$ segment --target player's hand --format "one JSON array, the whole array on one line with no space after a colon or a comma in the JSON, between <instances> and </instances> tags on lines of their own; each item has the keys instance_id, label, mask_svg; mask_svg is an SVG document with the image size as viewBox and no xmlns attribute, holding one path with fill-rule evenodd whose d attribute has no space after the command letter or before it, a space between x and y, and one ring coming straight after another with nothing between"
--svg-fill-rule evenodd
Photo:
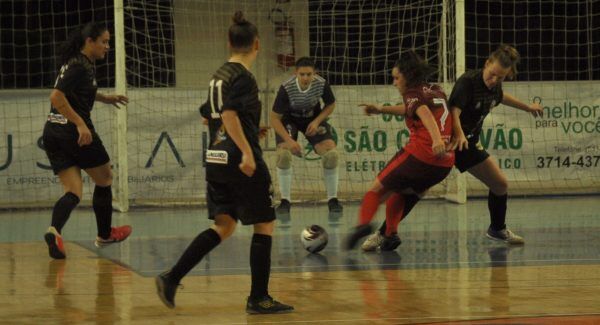
<instances>
[{"instance_id":1,"label":"player's hand","mask_svg":"<svg viewBox=\"0 0 600 325\"><path fill-rule=\"evenodd\" d=\"M532 103L528 108L528 112L529 112L535 117L542 117L543 115L543 108L540 103Z\"/></svg>"},{"instance_id":2,"label":"player's hand","mask_svg":"<svg viewBox=\"0 0 600 325\"><path fill-rule=\"evenodd\" d=\"M292 154L298 157L302 157L302 148L298 142L292 139L293 140L287 141L285 145L286 149L290 150Z\"/></svg>"},{"instance_id":3,"label":"player's hand","mask_svg":"<svg viewBox=\"0 0 600 325\"><path fill-rule=\"evenodd\" d=\"M265 126L260 126L258 135L259 139L262 139L266 137L270 128L271 127Z\"/></svg>"},{"instance_id":4,"label":"player's hand","mask_svg":"<svg viewBox=\"0 0 600 325\"><path fill-rule=\"evenodd\" d=\"M129 101L129 100L127 96L121 95L104 95L104 99L103 102L107 104L111 104L117 108L121 108L117 104L126 105Z\"/></svg>"},{"instance_id":5,"label":"player's hand","mask_svg":"<svg viewBox=\"0 0 600 325\"><path fill-rule=\"evenodd\" d=\"M382 109L380 106L373 104L368 104L362 103L364 104L359 104L358 106L363 108L364 113L368 116L373 115L381 114L382 113Z\"/></svg>"},{"instance_id":6,"label":"player's hand","mask_svg":"<svg viewBox=\"0 0 600 325\"><path fill-rule=\"evenodd\" d=\"M317 135L317 132L320 124L318 121L314 120L307 126L307 127L305 135L308 136L313 136Z\"/></svg>"},{"instance_id":7,"label":"player's hand","mask_svg":"<svg viewBox=\"0 0 600 325\"><path fill-rule=\"evenodd\" d=\"M77 144L81 147L82 146L89 145L92 141L92 136L91 132L87 126L88 125L82 124L81 126L77 126L77 130L79 135L78 140Z\"/></svg>"},{"instance_id":8,"label":"player's hand","mask_svg":"<svg viewBox=\"0 0 600 325\"><path fill-rule=\"evenodd\" d=\"M442 140L443 139L439 139L432 142L432 151L434 155L440 158L444 156L446 153L446 146Z\"/></svg>"},{"instance_id":9,"label":"player's hand","mask_svg":"<svg viewBox=\"0 0 600 325\"><path fill-rule=\"evenodd\" d=\"M451 139L451 140L447 145L447 151L452 151L456 150L460 151L468 149L468 142L463 132L460 132L460 134L454 134Z\"/></svg>"},{"instance_id":10,"label":"player's hand","mask_svg":"<svg viewBox=\"0 0 600 325\"><path fill-rule=\"evenodd\" d=\"M244 154L243 153L241 162L239 165L240 170L247 176L250 177L253 175L256 169L256 163L253 154Z\"/></svg>"}]
</instances>

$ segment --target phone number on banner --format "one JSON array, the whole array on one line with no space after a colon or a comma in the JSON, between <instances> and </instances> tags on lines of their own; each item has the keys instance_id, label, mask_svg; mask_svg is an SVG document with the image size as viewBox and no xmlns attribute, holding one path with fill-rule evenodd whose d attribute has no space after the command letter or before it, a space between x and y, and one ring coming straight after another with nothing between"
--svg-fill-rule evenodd
<instances>
[{"instance_id":1,"label":"phone number on banner","mask_svg":"<svg viewBox=\"0 0 600 325\"><path fill-rule=\"evenodd\" d=\"M536 168L567 168L574 167L585 168L598 167L600 164L600 155L586 155L582 156L538 156Z\"/></svg>"}]
</instances>

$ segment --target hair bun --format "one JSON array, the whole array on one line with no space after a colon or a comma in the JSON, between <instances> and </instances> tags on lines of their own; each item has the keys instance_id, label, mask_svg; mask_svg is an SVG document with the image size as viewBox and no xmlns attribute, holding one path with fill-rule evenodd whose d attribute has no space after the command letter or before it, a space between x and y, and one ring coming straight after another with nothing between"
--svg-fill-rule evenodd
<instances>
[{"instance_id":1,"label":"hair bun","mask_svg":"<svg viewBox=\"0 0 600 325\"><path fill-rule=\"evenodd\" d=\"M507 44L502 44L498 47L503 51L504 51L513 62L514 63L518 63L520 60L520 56L517 50L513 47Z\"/></svg>"},{"instance_id":2,"label":"hair bun","mask_svg":"<svg viewBox=\"0 0 600 325\"><path fill-rule=\"evenodd\" d=\"M232 17L234 24L235 24L239 25L247 23L247 21L244 17L244 15L242 11L236 11L234 14L233 19Z\"/></svg>"}]
</instances>

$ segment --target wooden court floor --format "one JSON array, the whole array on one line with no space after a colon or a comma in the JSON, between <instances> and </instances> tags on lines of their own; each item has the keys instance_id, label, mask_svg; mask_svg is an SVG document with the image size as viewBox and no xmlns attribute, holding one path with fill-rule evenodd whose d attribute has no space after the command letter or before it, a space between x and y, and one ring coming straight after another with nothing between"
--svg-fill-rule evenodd
<instances>
[{"instance_id":1,"label":"wooden court floor","mask_svg":"<svg viewBox=\"0 0 600 325\"><path fill-rule=\"evenodd\" d=\"M115 224L132 224L135 232L127 242L100 250L91 245L96 226L90 209L78 208L63 231L66 242L67 260L50 260L42 237L50 219L49 210L27 211L5 211L0 213L0 270L4 280L0 285L0 324L388 324L600 324L600 197L576 198L516 199L510 201L508 225L527 240L523 247L510 247L487 240L483 235L488 223L487 202L474 200L463 206L437 201L426 201L419 204L410 217L401 224L400 233L403 242L396 252L373 253L345 252L339 247L349 228L356 221L357 205L347 204L343 216L329 216L324 205L293 206L291 216L279 222L274 239L270 292L277 299L295 306L295 313L279 315L245 315L244 308L250 285L248 261L250 227L239 227L237 233L214 251L185 278L176 298L177 307L173 310L164 307L156 295L153 276L172 265L194 236L209 224L204 209L137 209L125 214L114 214ZM308 254L300 247L299 234L303 227L315 223L324 226L330 234L330 242L321 255Z\"/></svg>"}]
</instances>

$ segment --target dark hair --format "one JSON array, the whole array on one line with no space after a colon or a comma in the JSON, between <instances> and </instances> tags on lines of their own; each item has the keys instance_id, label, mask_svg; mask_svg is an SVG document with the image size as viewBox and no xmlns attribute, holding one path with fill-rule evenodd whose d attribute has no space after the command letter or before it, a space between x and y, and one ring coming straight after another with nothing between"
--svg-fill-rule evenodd
<instances>
[{"instance_id":1,"label":"dark hair","mask_svg":"<svg viewBox=\"0 0 600 325\"><path fill-rule=\"evenodd\" d=\"M418 54L411 50L411 51L404 53L401 57L394 65L404 77L406 83L407 89L426 82L429 75L433 73L434 69L429 66L426 61L421 58Z\"/></svg>"},{"instance_id":2,"label":"dark hair","mask_svg":"<svg viewBox=\"0 0 600 325\"><path fill-rule=\"evenodd\" d=\"M301 57L296 61L295 66L296 68L305 67L310 67L315 68L315 64L313 60L309 57Z\"/></svg>"},{"instance_id":3,"label":"dark hair","mask_svg":"<svg viewBox=\"0 0 600 325\"><path fill-rule=\"evenodd\" d=\"M491 62L497 62L504 68L510 68L511 70L509 74L509 78L514 78L517 73L516 65L520 62L520 55L518 51L513 47L509 45L505 44L501 44L495 51L491 53L488 59Z\"/></svg>"},{"instance_id":4,"label":"dark hair","mask_svg":"<svg viewBox=\"0 0 600 325\"><path fill-rule=\"evenodd\" d=\"M235 52L241 52L246 53L250 51L255 39L258 37L258 31L256 26L250 22L245 19L243 13L240 11L236 11L233 17L233 25L230 26L228 33L230 45Z\"/></svg>"},{"instance_id":5,"label":"dark hair","mask_svg":"<svg viewBox=\"0 0 600 325\"><path fill-rule=\"evenodd\" d=\"M61 60L62 64L66 63L72 58L79 54L81 50L85 44L85 42L88 37L95 41L101 35L108 30L106 26L95 22L91 22L77 28L70 33L67 39L60 49L61 56Z\"/></svg>"}]
</instances>

